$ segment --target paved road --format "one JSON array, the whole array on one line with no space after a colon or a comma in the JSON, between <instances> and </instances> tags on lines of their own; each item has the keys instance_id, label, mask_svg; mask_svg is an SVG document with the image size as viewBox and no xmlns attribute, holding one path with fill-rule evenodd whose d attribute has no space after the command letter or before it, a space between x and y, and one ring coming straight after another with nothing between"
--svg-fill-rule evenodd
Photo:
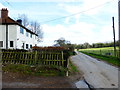
<instances>
[{"instance_id":1,"label":"paved road","mask_svg":"<svg viewBox=\"0 0 120 90\"><path fill-rule=\"evenodd\" d=\"M79 54L75 56L72 56L71 58L72 62L78 67L78 69L84 73L84 77L87 82L95 88L118 88L118 71L119 69L115 67L101 61L99 61L87 55L77 52Z\"/></svg>"}]
</instances>

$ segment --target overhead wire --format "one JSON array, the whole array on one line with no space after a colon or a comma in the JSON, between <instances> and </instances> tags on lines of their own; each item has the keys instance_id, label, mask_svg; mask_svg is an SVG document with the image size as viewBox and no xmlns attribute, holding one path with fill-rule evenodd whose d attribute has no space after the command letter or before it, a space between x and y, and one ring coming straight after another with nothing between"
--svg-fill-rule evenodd
<instances>
[{"instance_id":1,"label":"overhead wire","mask_svg":"<svg viewBox=\"0 0 120 90\"><path fill-rule=\"evenodd\" d=\"M95 9L104 5L112 2L113 1L115 0L111 0L111 1L106 2L100 5L90 8L86 10L80 11L80 12L69 15L57 18L45 21L41 22L41 24L44 23L46 23L54 21L65 18L74 16L88 11Z\"/></svg>"},{"instance_id":2,"label":"overhead wire","mask_svg":"<svg viewBox=\"0 0 120 90\"><path fill-rule=\"evenodd\" d=\"M3 5L5 6L9 5L10 7L14 7L13 6L9 1L5 0L0 0Z\"/></svg>"}]
</instances>

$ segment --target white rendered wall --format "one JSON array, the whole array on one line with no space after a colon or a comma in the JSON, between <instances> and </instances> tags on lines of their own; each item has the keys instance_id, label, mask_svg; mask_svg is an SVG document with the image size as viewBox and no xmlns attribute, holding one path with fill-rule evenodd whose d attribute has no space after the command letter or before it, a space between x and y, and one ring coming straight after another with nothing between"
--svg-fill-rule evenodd
<instances>
[{"instance_id":1,"label":"white rendered wall","mask_svg":"<svg viewBox=\"0 0 120 90\"><path fill-rule=\"evenodd\" d=\"M6 32L5 34L6 30L6 26L4 25L0 25L0 41L3 41L3 47L0 47L1 49L6 48Z\"/></svg>"},{"instance_id":2,"label":"white rendered wall","mask_svg":"<svg viewBox=\"0 0 120 90\"><path fill-rule=\"evenodd\" d=\"M16 25L8 25L8 48L11 49L23 49L22 45L23 45L24 42L25 45L24 46L25 48L24 49L26 49L26 43L27 44L29 45L28 48L29 49L30 49L30 45L31 45L34 46L35 46L36 43L37 45L37 39L35 39L35 35L33 33L32 35L32 39L30 36L30 32L28 38L26 35L26 31L24 28L24 34L21 34L20 31L20 26ZM6 25L0 25L0 41L3 41L3 45L2 49L6 49ZM10 47L10 41L13 41L14 42L14 46L13 44L14 47Z\"/></svg>"},{"instance_id":3,"label":"white rendered wall","mask_svg":"<svg viewBox=\"0 0 120 90\"><path fill-rule=\"evenodd\" d=\"M8 31L8 48L11 49L16 49L17 43L16 45L17 38L16 40L17 34L17 25L9 25L8 28L9 28ZM10 41L13 41L13 47L10 47Z\"/></svg>"},{"instance_id":4,"label":"white rendered wall","mask_svg":"<svg viewBox=\"0 0 120 90\"><path fill-rule=\"evenodd\" d=\"M35 35L33 34L32 33L32 38L30 37L30 33L28 31L28 38L26 35L26 30L24 28L24 34L20 33L20 26L18 26L17 29L17 48L19 49L23 49L22 45L23 47L23 42L24 44L24 49L26 49L26 44L28 44L28 49L30 49L30 45L35 46L36 43L37 45L37 39L35 39Z\"/></svg>"}]
</instances>

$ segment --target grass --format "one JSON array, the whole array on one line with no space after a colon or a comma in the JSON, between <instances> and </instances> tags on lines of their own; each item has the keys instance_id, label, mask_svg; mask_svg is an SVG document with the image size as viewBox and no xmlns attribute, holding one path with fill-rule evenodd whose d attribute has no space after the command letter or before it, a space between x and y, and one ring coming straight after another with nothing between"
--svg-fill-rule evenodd
<instances>
[{"instance_id":1,"label":"grass","mask_svg":"<svg viewBox=\"0 0 120 90\"><path fill-rule=\"evenodd\" d=\"M69 73L71 74L75 74L76 72L80 72L79 71L75 65L70 61L69 64Z\"/></svg>"},{"instance_id":2,"label":"grass","mask_svg":"<svg viewBox=\"0 0 120 90\"><path fill-rule=\"evenodd\" d=\"M8 65L4 65L2 68L3 72L16 72L21 73L27 75L43 76L64 76L66 71L66 69L62 67L58 66L60 67L56 66L42 66L36 65L38 66L32 66L21 64L6 64Z\"/></svg>"},{"instance_id":3,"label":"grass","mask_svg":"<svg viewBox=\"0 0 120 90\"><path fill-rule=\"evenodd\" d=\"M105 47L101 48L93 48L83 49L79 49L79 51L92 50L114 50L114 47ZM118 47L115 48L118 50Z\"/></svg>"},{"instance_id":4,"label":"grass","mask_svg":"<svg viewBox=\"0 0 120 90\"><path fill-rule=\"evenodd\" d=\"M112 55L110 56L115 56L114 53L114 47L106 47L102 48L93 48L83 49L79 49L79 51L81 51L91 53L104 55L108 55L106 54L109 53ZM116 57L119 57L119 51L117 46Z\"/></svg>"},{"instance_id":5,"label":"grass","mask_svg":"<svg viewBox=\"0 0 120 90\"><path fill-rule=\"evenodd\" d=\"M86 54L95 58L97 58L101 60L105 61L115 66L116 66L120 67L120 58L109 56L101 55L99 54L89 53L81 51L82 53Z\"/></svg>"},{"instance_id":6,"label":"grass","mask_svg":"<svg viewBox=\"0 0 120 90\"><path fill-rule=\"evenodd\" d=\"M22 64L7 64L3 65L2 70L3 72L7 72L20 73L26 75L41 76L65 76L66 74L67 69L71 75L72 74L76 74L74 73L79 72L76 66L72 64L72 63L70 60L69 67L68 69L66 68L64 68L60 66L40 66L42 65L33 66Z\"/></svg>"}]
</instances>

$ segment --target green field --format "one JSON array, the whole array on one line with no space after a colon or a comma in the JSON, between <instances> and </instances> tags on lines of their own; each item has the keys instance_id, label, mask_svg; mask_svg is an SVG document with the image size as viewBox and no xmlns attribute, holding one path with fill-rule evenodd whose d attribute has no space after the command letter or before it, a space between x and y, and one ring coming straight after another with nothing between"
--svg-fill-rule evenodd
<instances>
[{"instance_id":1,"label":"green field","mask_svg":"<svg viewBox=\"0 0 120 90\"><path fill-rule=\"evenodd\" d=\"M79 49L79 51L83 51L84 52L97 54L104 55L105 55L119 57L119 53L118 46L116 52L116 56L115 56L114 51L114 47L106 47L102 48L93 48L83 49Z\"/></svg>"}]
</instances>

